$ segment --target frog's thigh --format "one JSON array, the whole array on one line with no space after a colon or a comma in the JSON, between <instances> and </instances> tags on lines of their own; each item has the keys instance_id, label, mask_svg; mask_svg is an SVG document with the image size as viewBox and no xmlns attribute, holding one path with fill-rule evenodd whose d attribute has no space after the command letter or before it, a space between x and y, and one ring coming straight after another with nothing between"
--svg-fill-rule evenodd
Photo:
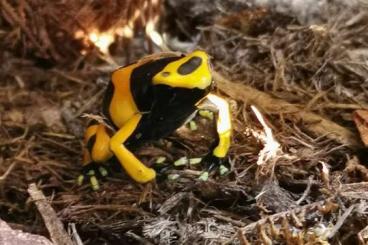
<instances>
[{"instance_id":1,"label":"frog's thigh","mask_svg":"<svg viewBox=\"0 0 368 245\"><path fill-rule=\"evenodd\" d=\"M154 170L145 166L137 157L124 146L124 143L134 131L137 128L138 124L142 117L140 114L136 114L123 125L116 133L111 139L110 144L110 149L115 155L118 159L120 163L126 171L134 180L138 182L143 183L150 181L155 178L156 174Z\"/></svg>"},{"instance_id":2,"label":"frog's thigh","mask_svg":"<svg viewBox=\"0 0 368 245\"><path fill-rule=\"evenodd\" d=\"M112 157L112 154L109 148L110 141L110 137L106 129L105 125L101 124L93 124L95 125L90 125L87 129L85 133L84 140L84 146L83 165L86 165L92 162L101 163L106 161Z\"/></svg>"}]
</instances>

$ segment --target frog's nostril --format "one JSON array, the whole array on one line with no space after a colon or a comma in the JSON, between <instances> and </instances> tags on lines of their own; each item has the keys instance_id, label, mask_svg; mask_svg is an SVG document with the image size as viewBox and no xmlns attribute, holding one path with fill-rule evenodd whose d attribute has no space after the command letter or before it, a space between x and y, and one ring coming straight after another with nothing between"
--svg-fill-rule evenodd
<instances>
[{"instance_id":1,"label":"frog's nostril","mask_svg":"<svg viewBox=\"0 0 368 245\"><path fill-rule=\"evenodd\" d=\"M168 77L170 74L170 72L162 72L162 76L164 77Z\"/></svg>"}]
</instances>

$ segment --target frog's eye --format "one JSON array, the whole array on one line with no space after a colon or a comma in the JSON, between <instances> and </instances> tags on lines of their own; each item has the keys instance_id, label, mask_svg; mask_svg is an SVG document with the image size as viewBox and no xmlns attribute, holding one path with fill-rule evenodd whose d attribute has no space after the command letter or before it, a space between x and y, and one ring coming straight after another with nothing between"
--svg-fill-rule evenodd
<instances>
[{"instance_id":1,"label":"frog's eye","mask_svg":"<svg viewBox=\"0 0 368 245\"><path fill-rule=\"evenodd\" d=\"M212 79L208 55L203 51L197 50L181 58L167 64L166 67L156 74L152 79L153 85L162 84L167 85L173 87L178 87L192 89L192 88L207 89L212 84Z\"/></svg>"},{"instance_id":2,"label":"frog's eye","mask_svg":"<svg viewBox=\"0 0 368 245\"><path fill-rule=\"evenodd\" d=\"M180 75L187 75L193 72L202 64L202 60L200 57L196 56L195 56L193 57L192 57L187 61L181 65L179 67L177 71Z\"/></svg>"}]
</instances>

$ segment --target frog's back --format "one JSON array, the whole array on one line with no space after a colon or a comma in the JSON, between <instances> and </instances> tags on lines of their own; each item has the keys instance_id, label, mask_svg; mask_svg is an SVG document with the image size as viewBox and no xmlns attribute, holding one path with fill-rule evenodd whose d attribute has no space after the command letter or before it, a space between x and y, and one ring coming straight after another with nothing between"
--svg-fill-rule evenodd
<instances>
[{"instance_id":1,"label":"frog's back","mask_svg":"<svg viewBox=\"0 0 368 245\"><path fill-rule=\"evenodd\" d=\"M169 63L174 60L180 58L176 56L166 57L155 59L146 59L120 68L113 72L112 77L105 94L104 103L104 113L116 128L120 128L134 115L138 113L144 113L148 111L152 108L153 99L152 90L152 77Z\"/></svg>"},{"instance_id":2,"label":"frog's back","mask_svg":"<svg viewBox=\"0 0 368 245\"><path fill-rule=\"evenodd\" d=\"M110 84L109 84L105 94L104 103L104 113L112 122L117 128L121 128L132 116L138 112L138 109L134 101L134 99L130 91L131 89L130 77L132 72L138 64L136 63L120 68L113 72Z\"/></svg>"}]
</instances>

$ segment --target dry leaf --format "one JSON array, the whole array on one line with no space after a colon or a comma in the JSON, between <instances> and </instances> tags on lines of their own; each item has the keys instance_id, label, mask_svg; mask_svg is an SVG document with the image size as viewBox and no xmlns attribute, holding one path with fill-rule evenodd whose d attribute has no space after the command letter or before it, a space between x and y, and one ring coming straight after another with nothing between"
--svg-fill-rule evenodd
<instances>
[{"instance_id":1,"label":"dry leaf","mask_svg":"<svg viewBox=\"0 0 368 245\"><path fill-rule=\"evenodd\" d=\"M368 110L356 110L353 115L353 118L357 128L360 134L361 138L361 139L366 147L368 147Z\"/></svg>"}]
</instances>

